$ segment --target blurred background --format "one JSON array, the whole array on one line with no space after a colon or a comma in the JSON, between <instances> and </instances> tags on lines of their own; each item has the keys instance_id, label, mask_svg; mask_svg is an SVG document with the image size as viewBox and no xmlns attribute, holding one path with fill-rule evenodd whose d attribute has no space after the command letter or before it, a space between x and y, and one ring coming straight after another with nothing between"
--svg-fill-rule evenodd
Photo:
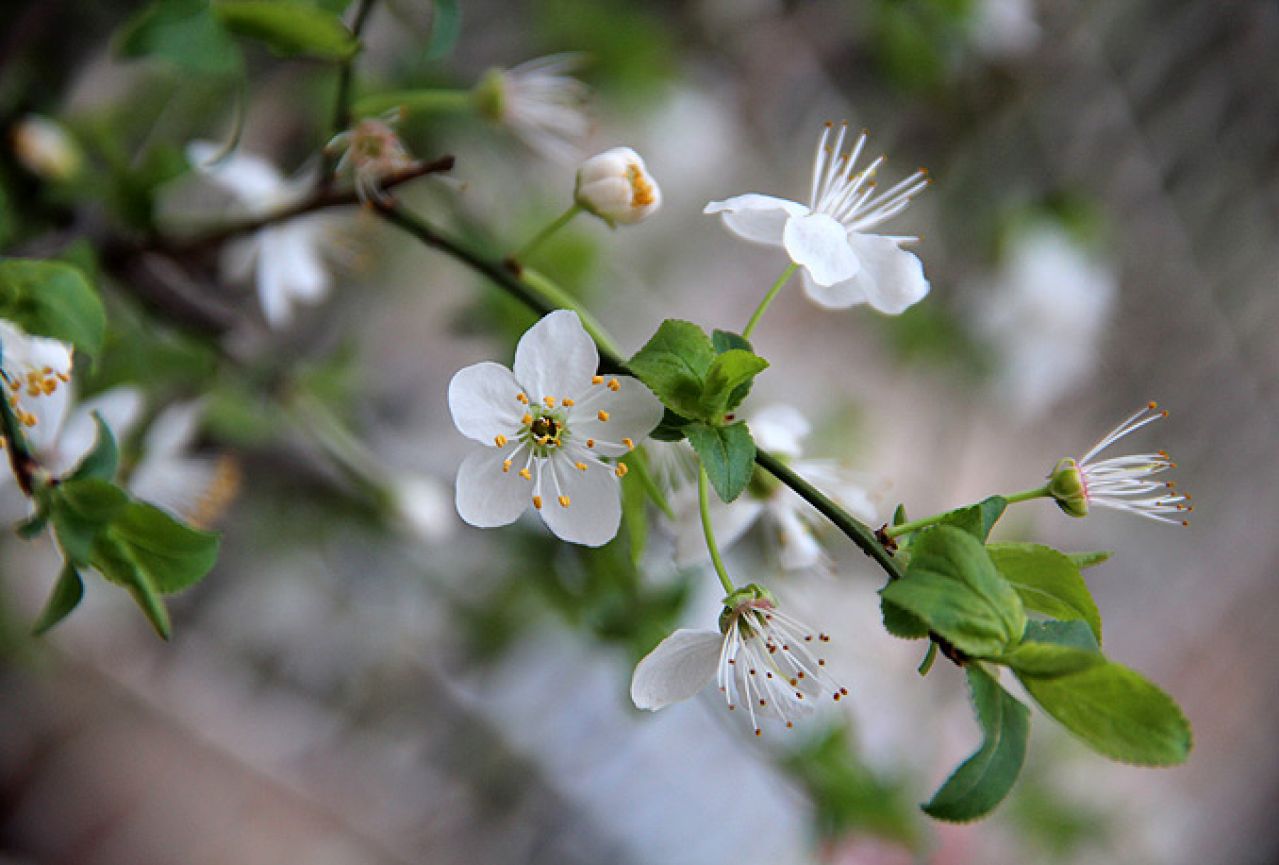
<instances>
[{"instance_id":1,"label":"blurred background","mask_svg":"<svg viewBox=\"0 0 1279 865\"><path fill-rule=\"evenodd\" d=\"M539 266L581 297L631 353L669 316L737 330L783 265L776 251L743 243L701 212L705 202L751 191L804 200L815 139L826 119L868 129L889 184L923 164L935 182L890 229L915 236L933 293L901 317L816 308L791 284L753 338L773 367L759 379L744 414L786 402L813 422L805 455L840 460L872 494L882 523L900 501L916 516L1036 485L1060 456L1079 455L1122 417L1154 398L1172 414L1125 445L1171 451L1197 506L1190 529L1108 512L1073 521L1043 501L1015 507L999 536L1116 554L1086 575L1104 616L1107 655L1148 675L1176 698L1194 724L1197 745L1185 767L1157 770L1110 764L1035 711L1027 770L993 817L968 826L931 822L915 808L980 741L960 671L945 662L919 677L920 647L884 633L876 594L883 576L839 535L823 533L829 567L783 574L767 525L732 548L734 572L768 585L800 617L834 636L829 664L852 698L785 736L750 737L712 693L653 715L633 710L627 691L634 662L675 626L707 626L720 598L710 574L674 564L671 527L655 512L642 556L621 541L595 552L556 543L535 519L486 533L460 524L452 510L452 475L468 444L454 429L443 396L455 370L482 359L509 363L515 339L534 319L472 273L352 207L342 224L333 294L281 332L263 326L252 291L219 283L213 259L124 255L113 244L145 233L191 139L227 140L242 115L240 146L294 172L327 141L335 82L332 66L245 50L246 78L191 75L161 59L121 59L119 32L141 3L50 0L8 5L0 41L0 241L7 255L63 255L99 268L112 321L110 352L84 377L82 396L130 383L146 391L147 416L199 399L182 460L217 469L198 494L225 540L215 573L172 603L176 637L162 644L120 590L92 580L83 607L42 640L27 633L58 569L49 544L4 537L0 556L0 861L16 863L628 863L1273 863L1279 752L1267 743L1279 717L1274 458L1279 402L1279 6L1271 2L952 0L463 1L387 0L373 5L355 89L469 88L487 70L558 52L581 52L592 126L580 155L628 144L643 154L665 197L655 218L617 231L582 217L539 252ZM456 155L454 171L396 190L407 204L495 255L517 248L571 201L575 160L549 160L479 117L409 116L400 131L416 156ZM60 121L86 166L52 180L21 164L14 132L32 112Z\"/></svg>"}]
</instances>

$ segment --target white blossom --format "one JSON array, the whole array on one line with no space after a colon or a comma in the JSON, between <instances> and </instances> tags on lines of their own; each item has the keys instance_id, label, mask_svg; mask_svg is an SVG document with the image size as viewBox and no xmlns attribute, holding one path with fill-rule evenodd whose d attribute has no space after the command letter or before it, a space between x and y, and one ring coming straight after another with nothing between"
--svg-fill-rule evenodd
<instances>
[{"instance_id":1,"label":"white blossom","mask_svg":"<svg viewBox=\"0 0 1279 865\"><path fill-rule=\"evenodd\" d=\"M545 157L559 162L569 162L577 156L577 143L590 131L590 122L583 108L589 92L587 86L569 74L580 66L580 56L575 54L557 54L528 61L513 68L490 70L478 84L475 91L480 111L493 120L507 127L533 149Z\"/></svg>"},{"instance_id":2,"label":"white blossom","mask_svg":"<svg viewBox=\"0 0 1279 865\"><path fill-rule=\"evenodd\" d=\"M239 490L240 470L238 462L229 454L203 455L194 453L194 444L205 407L204 400L191 400L174 404L161 411L150 425L142 442L143 454L129 477L128 487L135 496L166 511L175 517L199 527L208 527L215 523Z\"/></svg>"},{"instance_id":3,"label":"white blossom","mask_svg":"<svg viewBox=\"0 0 1279 865\"><path fill-rule=\"evenodd\" d=\"M395 131L395 123L399 116L398 109L380 118L368 118L361 120L352 128L336 135L326 147L327 151L343 153L334 169L337 174L351 173L359 200L366 204L375 201L384 202L389 198L382 186L384 179L412 168L416 163Z\"/></svg>"},{"instance_id":4,"label":"white blossom","mask_svg":"<svg viewBox=\"0 0 1279 865\"><path fill-rule=\"evenodd\" d=\"M826 660L818 654L821 645L830 641L825 633L814 633L801 623L780 611L770 594L753 584L728 596L720 621L720 630L681 629L672 633L639 662L632 677L631 698L638 708L654 711L692 697L714 679L730 710L745 708L756 736L762 734L760 719L775 718L791 728L796 717L811 712L820 699L829 698L838 701L849 693L826 673Z\"/></svg>"},{"instance_id":5,"label":"white blossom","mask_svg":"<svg viewBox=\"0 0 1279 865\"><path fill-rule=\"evenodd\" d=\"M747 240L785 249L793 262L801 267L805 291L814 302L827 308L844 308L865 302L883 313L899 314L928 294L929 286L918 258L901 247L919 238L872 233L878 226L902 212L929 181L921 169L885 191L879 193L874 179L885 158L881 155L861 171L856 168L867 138L863 131L848 151L841 152L847 133L847 123L840 126L833 145L829 144L834 125L827 123L819 141L814 162L809 204L753 193L707 204L705 214L720 214L726 227Z\"/></svg>"},{"instance_id":6,"label":"white blossom","mask_svg":"<svg viewBox=\"0 0 1279 865\"><path fill-rule=\"evenodd\" d=\"M815 527L824 524L818 514L793 490L758 472L754 481L737 500L728 504L713 496L710 501L711 523L719 546L726 549L743 537L755 523L765 522L778 544L779 563L787 571L804 570L825 565L827 557L814 534ZM748 424L757 445L786 459L794 470L856 516L872 522L877 514L874 504L864 485L834 461L801 459L803 441L810 432L811 426L799 411L789 405L772 405L755 413ZM693 515L679 522L676 535L676 554L678 563L685 566L706 561L708 556L702 527L695 515L697 503L686 491L680 498L680 511Z\"/></svg>"},{"instance_id":7,"label":"white blossom","mask_svg":"<svg viewBox=\"0 0 1279 865\"><path fill-rule=\"evenodd\" d=\"M636 224L652 214L661 206L661 191L639 154L629 147L616 147L586 159L579 168L576 179L575 200L579 206L609 223Z\"/></svg>"},{"instance_id":8,"label":"white blossom","mask_svg":"<svg viewBox=\"0 0 1279 865\"><path fill-rule=\"evenodd\" d=\"M37 426L41 417L48 409L47 403L65 403L68 398L68 390L62 386L70 381L73 362L73 351L70 345L54 339L29 335L22 328L10 321L0 320L0 368L3 372L6 396L18 419L25 427ZM64 404L56 412L59 418L66 411Z\"/></svg>"},{"instance_id":9,"label":"white blossom","mask_svg":"<svg viewBox=\"0 0 1279 865\"><path fill-rule=\"evenodd\" d=\"M1189 494L1179 492L1174 482L1153 479L1176 466L1165 450L1097 460L1102 452L1123 438L1168 415L1168 411L1159 409L1155 402L1151 402L1113 429L1079 459L1065 458L1059 462L1050 476L1048 490L1064 512L1077 517L1086 517L1093 506L1128 512L1161 522L1188 525L1185 515L1193 510Z\"/></svg>"},{"instance_id":10,"label":"white blossom","mask_svg":"<svg viewBox=\"0 0 1279 865\"><path fill-rule=\"evenodd\" d=\"M532 504L555 535L567 541L598 547L616 536L620 519L619 481L627 467L617 461L653 430L662 417L662 406L643 384L628 376L600 376L597 348L574 312L562 310L550 313L526 332L517 346L513 371L490 361L460 369L449 385L449 407L459 432L486 446L471 453L460 466L456 486L456 508L464 521L476 527L497 527L515 521Z\"/></svg>"}]
</instances>

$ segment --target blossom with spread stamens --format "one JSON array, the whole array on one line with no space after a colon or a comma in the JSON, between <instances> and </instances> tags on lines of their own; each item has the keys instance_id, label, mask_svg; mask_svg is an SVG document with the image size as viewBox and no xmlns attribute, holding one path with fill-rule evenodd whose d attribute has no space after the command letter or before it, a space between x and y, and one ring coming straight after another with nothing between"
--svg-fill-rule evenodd
<instances>
[{"instance_id":1,"label":"blossom with spread stamens","mask_svg":"<svg viewBox=\"0 0 1279 865\"><path fill-rule=\"evenodd\" d=\"M663 406L641 382L628 376L598 375L598 350L575 312L560 309L547 315L524 334L517 346L513 372L500 364L485 361L460 370L449 384L449 405L455 424L461 433L487 446L470 454L460 466L456 484L456 507L463 520L476 527L496 527L512 523L532 504L553 533L563 540L598 547L616 536L621 514L618 483L628 467L617 460L641 442L661 420Z\"/></svg>"},{"instance_id":2,"label":"blossom with spread stamens","mask_svg":"<svg viewBox=\"0 0 1279 865\"><path fill-rule=\"evenodd\" d=\"M416 163L393 128L401 113L396 109L379 118L365 118L350 129L336 135L325 148L327 152L342 153L334 172L340 175L349 172L352 176L357 194L362 203L385 202L390 198L381 185L384 179L412 168Z\"/></svg>"},{"instance_id":3,"label":"blossom with spread stamens","mask_svg":"<svg viewBox=\"0 0 1279 865\"><path fill-rule=\"evenodd\" d=\"M639 662L632 677L631 696L637 708L655 711L693 696L714 679L730 710L745 708L756 736L762 734L761 718L776 718L790 728L794 718L812 711L819 700L829 698L838 701L849 693L827 674L825 657L818 656L819 646L831 639L824 633L815 634L804 625L779 610L773 596L754 583L725 597L718 630L682 629L673 632Z\"/></svg>"},{"instance_id":4,"label":"blossom with spread stamens","mask_svg":"<svg viewBox=\"0 0 1279 865\"><path fill-rule=\"evenodd\" d=\"M492 69L483 76L472 91L479 112L488 118L507 127L533 149L548 159L563 162L571 161L577 154L577 143L589 132L590 122L583 108L589 91L585 84L570 75L582 64L580 56L572 53L553 55L532 60L509 69Z\"/></svg>"},{"instance_id":5,"label":"blossom with spread stamens","mask_svg":"<svg viewBox=\"0 0 1279 865\"><path fill-rule=\"evenodd\" d=\"M828 122L819 141L814 164L809 204L753 193L707 204L703 213L720 214L726 227L747 240L784 248L794 263L801 266L804 289L812 301L827 308L844 308L865 302L881 312L897 315L926 296L930 288L919 259L901 247L919 238L872 233L883 223L902 212L929 181L921 169L885 191L878 191L874 178L886 157L880 156L860 171L856 168L868 135L863 131L849 150L841 152L847 135L847 124L840 124L833 146L829 143L834 126Z\"/></svg>"},{"instance_id":6,"label":"blossom with spread stamens","mask_svg":"<svg viewBox=\"0 0 1279 865\"><path fill-rule=\"evenodd\" d=\"M643 159L630 147L616 147L586 159L579 168L576 179L575 200L578 205L612 226L616 223L635 224L645 219L661 206L661 194L659 186L648 172Z\"/></svg>"},{"instance_id":7,"label":"blossom with spread stamens","mask_svg":"<svg viewBox=\"0 0 1279 865\"><path fill-rule=\"evenodd\" d=\"M1165 451L1096 460L1100 453L1121 439L1168 415L1168 411L1159 409L1155 402L1151 402L1109 432L1080 459L1066 458L1059 461L1050 476L1047 490L1064 512L1074 517L1086 517L1093 506L1129 512L1161 522L1189 524L1184 515L1193 510L1189 494L1178 492L1173 482L1151 479L1176 466Z\"/></svg>"},{"instance_id":8,"label":"blossom with spread stamens","mask_svg":"<svg viewBox=\"0 0 1279 865\"><path fill-rule=\"evenodd\" d=\"M0 365L5 383L6 396L18 420L26 427L36 427L41 412L36 410L36 403L43 401L65 401L69 394L60 386L70 381L73 359L71 346L56 339L29 335L19 325L0 319Z\"/></svg>"}]
</instances>

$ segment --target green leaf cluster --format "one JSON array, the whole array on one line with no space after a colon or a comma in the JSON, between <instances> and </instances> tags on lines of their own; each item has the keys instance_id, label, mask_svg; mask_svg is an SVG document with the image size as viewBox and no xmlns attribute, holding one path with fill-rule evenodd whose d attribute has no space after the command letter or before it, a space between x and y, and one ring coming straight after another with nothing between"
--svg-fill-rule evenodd
<instances>
[{"instance_id":1,"label":"green leaf cluster","mask_svg":"<svg viewBox=\"0 0 1279 865\"><path fill-rule=\"evenodd\" d=\"M739 335L717 330L710 338L698 325L685 321L666 319L646 345L628 363L629 370L643 381L660 399L668 411L656 435L667 441L687 437L700 459L715 490L723 501L732 501L746 488L754 472L755 446L746 425L731 414L749 394L754 378L769 366L767 361L753 352L749 342Z\"/></svg>"},{"instance_id":2,"label":"green leaf cluster","mask_svg":"<svg viewBox=\"0 0 1279 865\"><path fill-rule=\"evenodd\" d=\"M96 291L82 272L72 265L60 262L12 258L0 260L0 318L14 322L28 334L57 339L71 344L86 355L94 356L101 350L106 326L104 309Z\"/></svg>"}]
</instances>

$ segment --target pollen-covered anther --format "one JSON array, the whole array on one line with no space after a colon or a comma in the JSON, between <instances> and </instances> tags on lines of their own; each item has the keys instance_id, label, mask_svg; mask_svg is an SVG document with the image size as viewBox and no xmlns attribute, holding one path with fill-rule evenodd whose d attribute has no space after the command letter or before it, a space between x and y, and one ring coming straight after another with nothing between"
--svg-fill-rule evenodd
<instances>
[{"instance_id":1,"label":"pollen-covered anther","mask_svg":"<svg viewBox=\"0 0 1279 865\"><path fill-rule=\"evenodd\" d=\"M527 467L520 469L518 473L521 478L531 481L532 477L530 469Z\"/></svg>"},{"instance_id":2,"label":"pollen-covered anther","mask_svg":"<svg viewBox=\"0 0 1279 865\"><path fill-rule=\"evenodd\" d=\"M616 378L612 378L607 382L607 386L610 391L615 392L619 391L621 386L620 381Z\"/></svg>"},{"instance_id":3,"label":"pollen-covered anther","mask_svg":"<svg viewBox=\"0 0 1279 865\"><path fill-rule=\"evenodd\" d=\"M547 408L554 408L556 404L556 397L548 395L543 397L543 402Z\"/></svg>"},{"instance_id":4,"label":"pollen-covered anther","mask_svg":"<svg viewBox=\"0 0 1279 865\"><path fill-rule=\"evenodd\" d=\"M529 405L529 398L525 393L521 392L516 395L516 400L525 405Z\"/></svg>"},{"instance_id":5,"label":"pollen-covered anther","mask_svg":"<svg viewBox=\"0 0 1279 865\"><path fill-rule=\"evenodd\" d=\"M535 508L540 510L543 505L542 497L539 495L534 495L532 498L532 503Z\"/></svg>"},{"instance_id":6,"label":"pollen-covered anther","mask_svg":"<svg viewBox=\"0 0 1279 865\"><path fill-rule=\"evenodd\" d=\"M615 474L620 478L624 478L628 474L629 468L624 464L618 464L615 469Z\"/></svg>"},{"instance_id":7,"label":"pollen-covered anther","mask_svg":"<svg viewBox=\"0 0 1279 865\"><path fill-rule=\"evenodd\" d=\"M579 461L575 463L575 467L580 471L586 471L588 467L586 463Z\"/></svg>"},{"instance_id":8,"label":"pollen-covered anther","mask_svg":"<svg viewBox=\"0 0 1279 865\"><path fill-rule=\"evenodd\" d=\"M605 410L602 409L597 412L597 417L600 422L607 422L609 419L609 413Z\"/></svg>"},{"instance_id":9,"label":"pollen-covered anther","mask_svg":"<svg viewBox=\"0 0 1279 865\"><path fill-rule=\"evenodd\" d=\"M633 450L635 446L633 439L626 437L622 439L622 444L629 450Z\"/></svg>"},{"instance_id":10,"label":"pollen-covered anther","mask_svg":"<svg viewBox=\"0 0 1279 865\"><path fill-rule=\"evenodd\" d=\"M561 404L566 407L573 407L576 401L569 397L565 397L561 399Z\"/></svg>"},{"instance_id":11,"label":"pollen-covered anther","mask_svg":"<svg viewBox=\"0 0 1279 865\"><path fill-rule=\"evenodd\" d=\"M595 447L595 440L588 438L585 443L587 448L592 449Z\"/></svg>"},{"instance_id":12,"label":"pollen-covered anther","mask_svg":"<svg viewBox=\"0 0 1279 865\"><path fill-rule=\"evenodd\" d=\"M591 383L594 385L598 385L604 383L604 377L600 375L593 375Z\"/></svg>"},{"instance_id":13,"label":"pollen-covered anther","mask_svg":"<svg viewBox=\"0 0 1279 865\"><path fill-rule=\"evenodd\" d=\"M532 424L534 420L533 416L529 413L525 413L521 418L521 422L524 426L528 426Z\"/></svg>"},{"instance_id":14,"label":"pollen-covered anther","mask_svg":"<svg viewBox=\"0 0 1279 865\"><path fill-rule=\"evenodd\" d=\"M502 466L503 473L509 473L512 466L512 460L508 459L504 459Z\"/></svg>"},{"instance_id":15,"label":"pollen-covered anther","mask_svg":"<svg viewBox=\"0 0 1279 865\"><path fill-rule=\"evenodd\" d=\"M565 495L561 495L556 498L559 504L562 508L567 508L571 505L571 500L569 496Z\"/></svg>"},{"instance_id":16,"label":"pollen-covered anther","mask_svg":"<svg viewBox=\"0 0 1279 865\"><path fill-rule=\"evenodd\" d=\"M495 445L500 448L505 447L508 441L507 437L501 434L497 434L494 438Z\"/></svg>"}]
</instances>

